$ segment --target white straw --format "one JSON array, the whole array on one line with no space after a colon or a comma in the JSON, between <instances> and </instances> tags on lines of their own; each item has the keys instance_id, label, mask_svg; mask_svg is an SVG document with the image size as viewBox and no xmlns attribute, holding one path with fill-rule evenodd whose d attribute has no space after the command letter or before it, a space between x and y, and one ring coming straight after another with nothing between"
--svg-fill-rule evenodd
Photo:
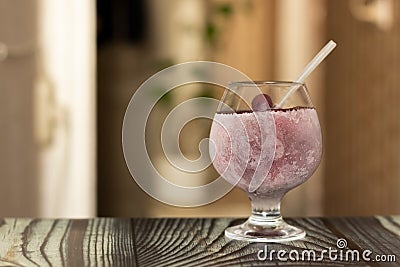
<instances>
[{"instance_id":1,"label":"white straw","mask_svg":"<svg viewBox=\"0 0 400 267\"><path fill-rule=\"evenodd\" d=\"M305 82L304 81L313 70L325 59L336 46L336 43L332 40L330 40L321 50L311 61L305 68L301 74L296 80L296 82L301 83ZM280 108L285 102L291 94L297 90L300 86L301 85L295 85L289 90L276 107L276 108Z\"/></svg>"}]
</instances>

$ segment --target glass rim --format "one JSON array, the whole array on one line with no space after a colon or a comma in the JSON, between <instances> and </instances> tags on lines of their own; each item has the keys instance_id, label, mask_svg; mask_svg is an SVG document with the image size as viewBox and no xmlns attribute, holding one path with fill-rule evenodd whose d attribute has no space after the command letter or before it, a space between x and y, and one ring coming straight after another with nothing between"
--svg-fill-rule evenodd
<instances>
[{"instance_id":1,"label":"glass rim","mask_svg":"<svg viewBox=\"0 0 400 267\"><path fill-rule=\"evenodd\" d=\"M259 81L238 81L230 82L229 81L228 86L258 86L267 85L286 86L296 86L294 85L302 86L306 86L304 82L288 81L271 80L267 80L263 81L261 80Z\"/></svg>"}]
</instances>

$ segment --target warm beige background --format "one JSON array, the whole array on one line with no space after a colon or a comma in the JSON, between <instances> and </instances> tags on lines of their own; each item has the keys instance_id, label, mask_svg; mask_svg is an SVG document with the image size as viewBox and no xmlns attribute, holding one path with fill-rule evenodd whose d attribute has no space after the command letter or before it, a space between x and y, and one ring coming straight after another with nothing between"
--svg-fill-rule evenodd
<instances>
[{"instance_id":1,"label":"warm beige background","mask_svg":"<svg viewBox=\"0 0 400 267\"><path fill-rule=\"evenodd\" d=\"M2 0L0 4L0 42L5 43L9 48L8 58L0 62L0 192L0 214L10 216L35 216L39 213L38 157L38 149L34 140L33 109L33 86L36 67L36 51L37 32L36 1L10 0Z\"/></svg>"},{"instance_id":2,"label":"warm beige background","mask_svg":"<svg viewBox=\"0 0 400 267\"><path fill-rule=\"evenodd\" d=\"M394 20L392 26L386 30L379 28L376 24L363 22L355 19L349 8L349 1L328 1L327 33L339 43L334 55L327 62L327 70L325 108L326 119L325 152L326 156L325 187L325 213L331 215L343 215L394 214L400 212L400 70L400 1L393 1L392 15Z\"/></svg>"}]
</instances>

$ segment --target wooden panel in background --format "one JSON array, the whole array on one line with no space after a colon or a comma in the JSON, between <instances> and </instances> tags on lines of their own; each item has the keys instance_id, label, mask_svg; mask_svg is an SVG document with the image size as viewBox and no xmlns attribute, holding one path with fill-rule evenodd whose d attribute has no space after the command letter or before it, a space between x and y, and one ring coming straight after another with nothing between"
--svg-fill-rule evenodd
<instances>
[{"instance_id":1,"label":"wooden panel in background","mask_svg":"<svg viewBox=\"0 0 400 267\"><path fill-rule=\"evenodd\" d=\"M0 42L5 44L8 48L8 55L4 60L0 60L0 190L0 215L5 216L38 216L39 201L38 196L39 186L37 164L38 149L34 139L33 124L33 92L34 76L36 72L36 51L35 47L37 31L37 1L10 0L1 0L0 5Z\"/></svg>"},{"instance_id":2,"label":"wooden panel in background","mask_svg":"<svg viewBox=\"0 0 400 267\"><path fill-rule=\"evenodd\" d=\"M349 8L350 1L328 1L328 24L327 35L339 44L331 57L327 59L326 99L326 121L327 133L325 137L326 172L325 187L325 212L329 215L350 215L391 214L400 212L400 1L393 1L394 23L390 29L386 31L371 23L361 22L353 17Z\"/></svg>"}]
</instances>

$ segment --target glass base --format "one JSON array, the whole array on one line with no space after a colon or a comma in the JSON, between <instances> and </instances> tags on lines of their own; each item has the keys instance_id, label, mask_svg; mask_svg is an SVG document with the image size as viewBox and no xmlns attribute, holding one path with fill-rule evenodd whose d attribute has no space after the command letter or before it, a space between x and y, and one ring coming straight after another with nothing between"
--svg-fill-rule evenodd
<instances>
[{"instance_id":1,"label":"glass base","mask_svg":"<svg viewBox=\"0 0 400 267\"><path fill-rule=\"evenodd\" d=\"M225 230L225 236L230 239L245 241L256 242L281 242L292 241L300 239L306 237L306 232L303 230L288 224L280 217L276 218L272 220L265 220L261 221L256 219L252 216L244 223L240 225L230 227Z\"/></svg>"}]
</instances>

